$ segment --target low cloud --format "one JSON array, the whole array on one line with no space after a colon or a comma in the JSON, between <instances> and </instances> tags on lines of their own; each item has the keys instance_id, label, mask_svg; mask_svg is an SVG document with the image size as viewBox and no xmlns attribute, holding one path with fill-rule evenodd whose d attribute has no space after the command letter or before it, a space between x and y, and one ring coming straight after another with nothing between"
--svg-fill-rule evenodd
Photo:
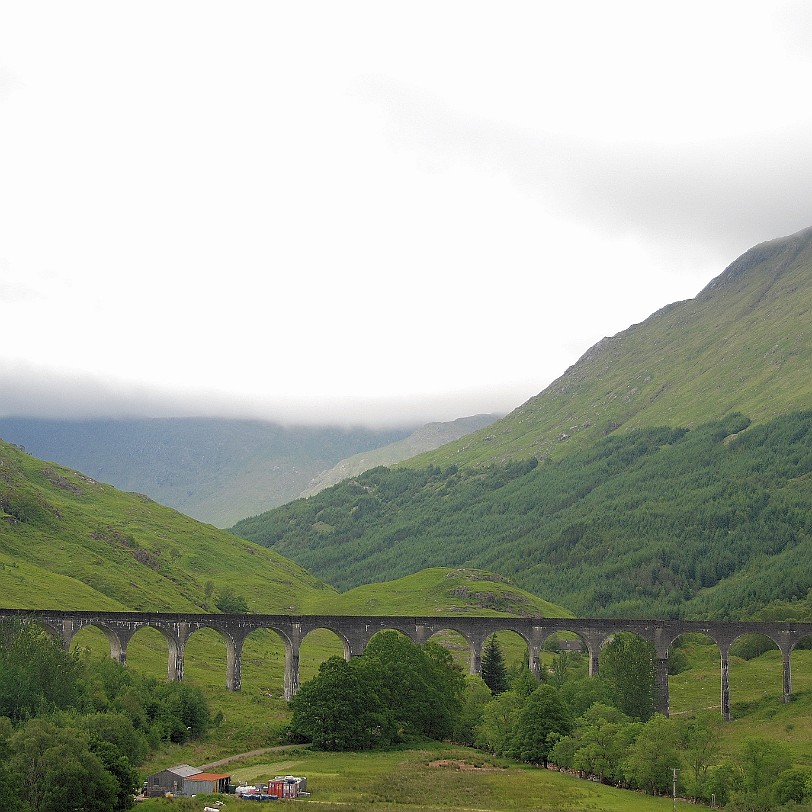
<instances>
[{"instance_id":1,"label":"low cloud","mask_svg":"<svg viewBox=\"0 0 812 812\"><path fill-rule=\"evenodd\" d=\"M212 391L172 392L146 386L105 381L93 376L64 375L53 371L0 362L0 417L29 417L55 419L162 417L218 417L262 420L289 425L329 425L378 427L419 425L429 422L450 420L479 413L505 414L538 392L530 381L497 391L486 387L477 390L385 398L344 397L312 399L258 396L248 397Z\"/></svg>"}]
</instances>

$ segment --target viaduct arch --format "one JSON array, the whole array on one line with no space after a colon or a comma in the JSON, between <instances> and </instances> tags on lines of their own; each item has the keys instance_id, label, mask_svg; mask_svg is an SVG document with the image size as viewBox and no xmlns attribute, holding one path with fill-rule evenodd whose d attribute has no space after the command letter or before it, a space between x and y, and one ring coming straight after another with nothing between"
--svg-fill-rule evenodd
<instances>
[{"instance_id":1,"label":"viaduct arch","mask_svg":"<svg viewBox=\"0 0 812 812\"><path fill-rule=\"evenodd\" d=\"M68 648L76 632L91 625L101 629L109 640L111 657L125 665L127 645L134 634L145 626L159 630L168 643L167 678L182 681L184 650L188 638L198 629L211 628L222 636L227 648L226 688L237 691L241 689L241 657L244 640L254 631L264 629L276 632L283 641L285 650L284 695L290 700L299 688L299 649L304 638L315 629L329 629L343 641L345 658L362 655L372 635L383 630L398 630L419 645L438 631L453 630L462 635L470 649L470 672L477 675L481 668L480 652L487 638L495 632L512 631L524 639L528 646L530 671L539 675L539 653L547 637L561 631L574 632L582 639L588 651L590 676L598 673L600 648L610 637L621 632L630 632L646 640L654 646L657 699L657 710L665 715L669 713L668 676L668 651L676 638L685 633L702 633L712 639L720 649L721 713L726 720L730 718L729 653L732 643L744 634L761 634L771 639L780 649L783 659L783 699L789 703L792 692L790 657L792 651L803 638L812 635L812 623L547 618L537 617L501 617L286 615L246 614L242 615L175 613L65 611L52 610L0 609L0 619L14 618L36 623L60 637Z\"/></svg>"}]
</instances>

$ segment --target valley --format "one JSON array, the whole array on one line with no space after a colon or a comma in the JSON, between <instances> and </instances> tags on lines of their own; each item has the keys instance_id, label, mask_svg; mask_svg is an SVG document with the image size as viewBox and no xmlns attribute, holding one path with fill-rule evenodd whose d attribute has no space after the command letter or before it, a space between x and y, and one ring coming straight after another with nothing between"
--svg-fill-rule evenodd
<instances>
[{"instance_id":1,"label":"valley","mask_svg":"<svg viewBox=\"0 0 812 812\"><path fill-rule=\"evenodd\" d=\"M812 361L812 229L750 249L690 301L676 303L594 347L552 385L499 421L464 422L466 436L407 459L376 456L381 448L406 447L414 427L385 433L284 430L286 465L299 473L295 491L222 531L140 493L122 491L83 469L43 460L17 443L0 440L0 585L2 609L51 611L70 641L70 668L86 675L77 684L77 719L114 712L146 726L133 695L123 700L106 664L112 653L151 690L179 677L211 707L211 726L189 740L172 741L154 731L140 773L182 762L208 764L231 755L303 739L288 701L329 674L367 691L368 702L391 685L361 682L372 673L357 655L371 639L369 618L421 642L430 638L437 668L460 667L447 713L457 727L442 745L411 736L387 718L391 747L379 753L335 754L288 750L283 763L319 778L319 807L423 809L416 787L442 774L444 808L518 808L545 808L539 794L571 809L664 809L665 765L651 782L643 774L646 736L659 741L683 772L682 792L708 802L717 791L737 809L759 797L763 808L782 808L780 798L812 799L812 706L812 393L807 372ZM218 422L191 421L162 446L168 483L184 465L189 479L174 483L200 504L221 500L244 512L248 480L264 500L268 481L256 472L281 464L255 426L242 426L242 453ZM47 721L14 716L15 681L0 674L0 696L10 720L0 725L0 747L22 748L27 724L69 725L67 712L50 709ZM103 465L135 470L147 428L134 424ZM493 690L474 674L493 641L504 654L508 689ZM618 745L610 765L582 767L596 730L611 731ZM546 701L561 711L561 726L534 744L531 708ZM528 765L546 763L550 750L567 770L650 791L646 797ZM238 763L234 772L251 781L283 767L257 756ZM692 746L707 734L713 751L691 777ZM761 784L750 765L767 758L774 782ZM79 449L83 431L109 437L110 426L86 424L73 439ZM301 499L307 483L334 465L336 471ZM414 629L398 618L442 618ZM126 634L111 619L136 612ZM276 631L259 622L264 615L280 615ZM293 451L307 445L308 470ZM639 668L625 675L619 661Z\"/></svg>"}]
</instances>

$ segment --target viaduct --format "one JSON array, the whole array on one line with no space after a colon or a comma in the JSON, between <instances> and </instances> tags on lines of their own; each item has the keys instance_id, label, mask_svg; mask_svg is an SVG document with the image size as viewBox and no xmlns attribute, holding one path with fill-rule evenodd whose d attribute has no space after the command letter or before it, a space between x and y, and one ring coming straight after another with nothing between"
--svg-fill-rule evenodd
<instances>
[{"instance_id":1,"label":"viaduct","mask_svg":"<svg viewBox=\"0 0 812 812\"><path fill-rule=\"evenodd\" d=\"M168 680L183 680L184 645L194 632L206 628L216 630L225 642L227 654L226 687L235 691L241 688L241 655L244 642L252 632L262 629L274 631L283 640L285 651L284 693L287 700L297 692L299 683L299 649L304 638L315 629L329 629L343 642L345 659L361 655L372 636L381 630L398 630L416 643L422 643L438 632L448 630L458 632L467 642L470 652L470 673L480 673L482 647L493 632L509 631L518 634L527 643L530 670L536 675L540 674L539 653L546 638L555 633L565 631L577 634L588 651L590 676L598 674L600 648L618 632L630 632L650 642L655 650L656 698L657 710L665 715L669 713L668 673L669 648L679 636L686 633L703 633L719 646L721 657L721 711L724 719L730 720L730 695L728 673L728 659L731 645L739 636L755 633L764 635L774 641L783 655L783 699L788 703L792 693L790 654L801 640L812 635L812 623L544 618L538 617L354 616L304 615L299 616L251 614L239 615L175 613L113 612L0 609L0 619L16 618L36 623L63 640L67 648L78 631L88 627L98 627L109 640L111 657L125 665L127 645L134 634L145 627L155 628L165 637L168 649Z\"/></svg>"}]
</instances>

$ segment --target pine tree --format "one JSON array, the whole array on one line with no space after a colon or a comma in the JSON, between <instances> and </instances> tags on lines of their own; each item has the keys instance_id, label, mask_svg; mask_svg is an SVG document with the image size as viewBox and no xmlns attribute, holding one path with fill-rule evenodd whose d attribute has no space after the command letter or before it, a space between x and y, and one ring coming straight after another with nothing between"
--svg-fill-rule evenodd
<instances>
[{"instance_id":1,"label":"pine tree","mask_svg":"<svg viewBox=\"0 0 812 812\"><path fill-rule=\"evenodd\" d=\"M494 634L487 641L483 652L481 670L482 679L490 689L494 696L507 691L509 687L506 668L502 651Z\"/></svg>"}]
</instances>

